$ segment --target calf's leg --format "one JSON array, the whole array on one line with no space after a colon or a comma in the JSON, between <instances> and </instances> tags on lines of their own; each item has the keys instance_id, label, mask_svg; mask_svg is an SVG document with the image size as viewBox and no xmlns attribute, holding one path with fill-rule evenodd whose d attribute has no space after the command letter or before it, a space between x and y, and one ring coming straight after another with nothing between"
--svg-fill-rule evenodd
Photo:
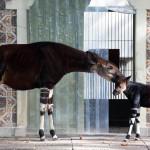
<instances>
[{"instance_id":1,"label":"calf's leg","mask_svg":"<svg viewBox=\"0 0 150 150\"><path fill-rule=\"evenodd\" d=\"M129 128L128 132L126 136L126 139L130 139L132 132L135 121L135 118L133 117L129 119Z\"/></svg>"},{"instance_id":2,"label":"calf's leg","mask_svg":"<svg viewBox=\"0 0 150 150\"><path fill-rule=\"evenodd\" d=\"M131 116L129 120L129 128L128 132L126 136L126 140L130 139L132 133L133 127L135 123L137 114L138 112L138 108L131 108Z\"/></svg>"},{"instance_id":3,"label":"calf's leg","mask_svg":"<svg viewBox=\"0 0 150 150\"><path fill-rule=\"evenodd\" d=\"M136 124L136 134L135 138L137 141L140 137L140 113L138 113L135 120L136 121L135 126Z\"/></svg>"}]
</instances>

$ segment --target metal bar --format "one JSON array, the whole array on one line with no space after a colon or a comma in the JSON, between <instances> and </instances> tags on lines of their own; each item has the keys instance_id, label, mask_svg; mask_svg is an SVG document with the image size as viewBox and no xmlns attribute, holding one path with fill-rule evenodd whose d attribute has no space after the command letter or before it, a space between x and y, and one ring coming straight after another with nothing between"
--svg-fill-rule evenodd
<instances>
[{"instance_id":1,"label":"metal bar","mask_svg":"<svg viewBox=\"0 0 150 150\"><path fill-rule=\"evenodd\" d=\"M135 36L136 22L136 16L137 15L133 14L133 27L132 25L133 29L133 32L132 30L133 36L133 81L135 81L136 76L135 71L136 67L135 69L135 62L136 64L134 57L135 59Z\"/></svg>"}]
</instances>

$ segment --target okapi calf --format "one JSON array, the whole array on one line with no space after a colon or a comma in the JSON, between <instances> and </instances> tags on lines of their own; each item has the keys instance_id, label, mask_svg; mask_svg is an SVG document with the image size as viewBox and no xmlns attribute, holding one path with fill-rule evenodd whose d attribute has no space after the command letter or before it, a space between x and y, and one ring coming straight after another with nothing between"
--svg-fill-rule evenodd
<instances>
[{"instance_id":1,"label":"okapi calf","mask_svg":"<svg viewBox=\"0 0 150 150\"><path fill-rule=\"evenodd\" d=\"M71 47L63 44L52 42L36 42L38 43L24 44L16 44L4 45L0 46L0 83L5 84L16 90L25 90L37 88L41 88L40 109L40 125L39 134L41 141L45 140L44 131L44 122L45 112L47 111L49 116L50 124L50 133L53 139L57 139L53 123L53 119L52 115L53 109L52 99L53 91L52 93L54 87L64 75L73 72L86 72L90 73L95 72L102 77L106 79L115 83L118 79L126 79L114 64L108 61L89 51L85 52Z\"/></svg>"},{"instance_id":2,"label":"okapi calf","mask_svg":"<svg viewBox=\"0 0 150 150\"><path fill-rule=\"evenodd\" d=\"M130 108L131 113L130 114L129 125L129 129L127 134L125 140L126 141L130 139L134 124L136 128L135 134L136 132L135 138L137 141L140 137L140 107L150 107L150 85L147 85L140 83L129 81L129 77L128 79L123 81L119 80L118 80L116 84L115 89L113 92L114 96L115 95L119 94L123 92L126 96L130 102Z\"/></svg>"}]
</instances>

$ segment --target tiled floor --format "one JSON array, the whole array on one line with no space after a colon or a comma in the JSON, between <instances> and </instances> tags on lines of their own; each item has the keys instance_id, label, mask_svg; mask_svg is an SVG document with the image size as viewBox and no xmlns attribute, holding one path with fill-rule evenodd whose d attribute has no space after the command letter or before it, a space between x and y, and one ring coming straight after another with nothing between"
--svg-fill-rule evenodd
<instances>
[{"instance_id":1,"label":"tiled floor","mask_svg":"<svg viewBox=\"0 0 150 150\"><path fill-rule=\"evenodd\" d=\"M0 141L0 149L3 150L150 150L150 138L146 137L144 137L140 140L139 141L135 141L133 138L127 143L123 142L124 136L125 135L121 135L117 134L118 135L110 135L94 136L90 136L82 137L82 141L80 138L81 137L72 137L60 138L56 141L52 141L51 139L47 139L46 141L42 142L38 139L40 138L1 138Z\"/></svg>"}]
</instances>

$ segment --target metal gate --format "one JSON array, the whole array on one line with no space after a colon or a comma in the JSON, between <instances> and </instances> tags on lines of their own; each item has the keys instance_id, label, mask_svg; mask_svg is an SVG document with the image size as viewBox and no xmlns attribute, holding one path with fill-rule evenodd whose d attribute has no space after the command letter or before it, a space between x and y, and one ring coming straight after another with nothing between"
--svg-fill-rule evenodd
<instances>
[{"instance_id":1,"label":"metal gate","mask_svg":"<svg viewBox=\"0 0 150 150\"><path fill-rule=\"evenodd\" d=\"M119 63L119 67L121 71L125 76L132 75L132 78L134 78L133 70L134 66L134 32L133 28L134 24L134 14L127 14L115 12L111 12L107 11L103 8L99 8L89 7L84 14L84 50L95 49L119 49L120 56ZM101 78L95 78L95 75L91 74L91 75L84 74L84 89L85 111L85 130L88 132L93 132L93 126L89 124L92 122L95 124L94 129L96 133L103 132L107 132L109 124L108 122L109 114L109 99L126 99L125 95L122 95L115 97L112 94L112 90L114 89L114 85L110 83L105 83L108 82ZM97 112L101 111L100 106L103 110L100 115L97 116ZM97 124L104 124L104 126L100 126L97 129ZM90 92L95 87L94 93ZM89 83L95 83L90 85Z\"/></svg>"}]
</instances>

